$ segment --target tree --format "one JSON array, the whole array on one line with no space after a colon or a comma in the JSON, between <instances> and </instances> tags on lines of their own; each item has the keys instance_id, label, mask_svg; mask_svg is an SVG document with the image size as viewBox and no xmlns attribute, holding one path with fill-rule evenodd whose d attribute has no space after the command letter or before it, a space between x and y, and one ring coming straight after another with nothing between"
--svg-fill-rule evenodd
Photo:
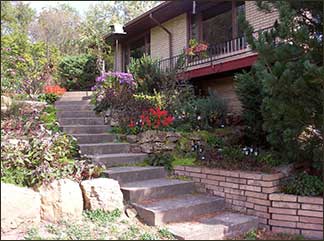
<instances>
[{"instance_id":1,"label":"tree","mask_svg":"<svg viewBox=\"0 0 324 241\"><path fill-rule=\"evenodd\" d=\"M266 11L272 6L279 11L279 19L272 30L260 33L258 39L252 37L253 28L249 23L241 19L244 23L249 43L253 50L258 51L258 59L251 71L237 76L238 87L244 85L243 81L255 82L260 88L250 99L255 98L255 102L249 103L244 98L245 92L238 88L238 94L243 102L244 111L260 116L261 112L261 118L254 119L259 122L253 124L245 118L246 123L252 128L256 126L262 126L262 131L266 132L266 140L270 145L272 149L283 161L308 161L313 164L319 163L323 149L323 105L324 101L323 97L324 79L323 56L323 2L289 1L273 1L272 5L261 0L259 7ZM246 92L249 88L243 88Z\"/></svg>"},{"instance_id":2,"label":"tree","mask_svg":"<svg viewBox=\"0 0 324 241\"><path fill-rule=\"evenodd\" d=\"M109 67L113 65L113 56L111 51L111 47L104 41L103 36L109 33L110 25L117 23L123 24L160 3L160 1L109 1L105 2L99 2L94 5L91 5L89 9L85 15L85 19L81 27L81 42L84 49L90 46L92 47L87 50L91 53L97 56L98 62L99 67L104 59L108 66Z\"/></svg>"},{"instance_id":3,"label":"tree","mask_svg":"<svg viewBox=\"0 0 324 241\"><path fill-rule=\"evenodd\" d=\"M52 46L54 46L58 48L62 54L75 54L80 52L79 46L79 28L81 24L81 19L77 11L68 5L66 4L60 4L55 7L44 8L34 20L30 28L30 34L33 41L41 41L45 42L48 49Z\"/></svg>"}]
</instances>

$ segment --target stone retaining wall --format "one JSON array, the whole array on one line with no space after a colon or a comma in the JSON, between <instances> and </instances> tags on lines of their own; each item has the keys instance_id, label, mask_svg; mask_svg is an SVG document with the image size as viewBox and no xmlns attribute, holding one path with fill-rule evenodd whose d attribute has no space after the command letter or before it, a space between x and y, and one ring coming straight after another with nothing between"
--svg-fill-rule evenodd
<instances>
[{"instance_id":1,"label":"stone retaining wall","mask_svg":"<svg viewBox=\"0 0 324 241\"><path fill-rule=\"evenodd\" d=\"M282 173L268 174L263 173L236 171L232 171L202 167L178 166L175 169L175 175L191 177L196 183L200 190L218 196L224 197L228 208L244 213L259 217L260 226L265 227L275 232L283 232L295 234L301 234L306 237L317 238L323 238L323 198L319 197L306 197L276 193L279 192L279 181L286 176Z\"/></svg>"}]
</instances>

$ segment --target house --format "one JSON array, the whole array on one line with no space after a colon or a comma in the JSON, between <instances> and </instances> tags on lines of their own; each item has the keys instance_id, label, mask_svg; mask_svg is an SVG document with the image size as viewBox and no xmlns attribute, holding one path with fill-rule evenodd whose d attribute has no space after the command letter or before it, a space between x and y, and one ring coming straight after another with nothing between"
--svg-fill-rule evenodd
<instances>
[{"instance_id":1,"label":"house","mask_svg":"<svg viewBox=\"0 0 324 241\"><path fill-rule=\"evenodd\" d=\"M183 57L184 50L188 48L190 39L195 39L199 42L208 43L208 48L204 54L197 54L193 56L185 55L184 68L182 72L182 77L192 82L198 94L206 94L209 88L216 90L227 101L231 111L236 112L240 111L240 104L234 90L234 82L233 78L235 73L250 68L257 58L257 54L250 49L245 40L242 27L238 21L238 15L243 14L253 27L255 31L270 29L278 17L278 13L274 10L269 13L259 10L255 1L222 1L218 0L210 1L195 1L183 0L181 1L166 1L125 24L122 30L109 33L104 37L113 45L115 52L115 60L114 65L115 71L126 71L131 58L139 58L145 53L158 60L161 68L174 68L179 58Z\"/></svg>"}]
</instances>

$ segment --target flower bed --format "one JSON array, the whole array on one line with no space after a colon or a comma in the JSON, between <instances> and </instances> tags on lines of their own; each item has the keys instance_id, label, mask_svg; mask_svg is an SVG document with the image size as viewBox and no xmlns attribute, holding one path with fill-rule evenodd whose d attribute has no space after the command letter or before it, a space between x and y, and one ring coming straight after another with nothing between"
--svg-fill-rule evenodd
<instances>
[{"instance_id":1,"label":"flower bed","mask_svg":"<svg viewBox=\"0 0 324 241\"><path fill-rule=\"evenodd\" d=\"M281 172L270 174L251 172L233 171L203 167L176 166L174 171L175 175L190 177L196 183L200 190L218 196L224 197L228 208L248 214L258 216L260 225L266 227L272 231L277 232L285 232L293 234L301 234L306 237L315 238L323 238L323 197L308 197L278 193L280 189L280 181L286 176Z\"/></svg>"}]
</instances>

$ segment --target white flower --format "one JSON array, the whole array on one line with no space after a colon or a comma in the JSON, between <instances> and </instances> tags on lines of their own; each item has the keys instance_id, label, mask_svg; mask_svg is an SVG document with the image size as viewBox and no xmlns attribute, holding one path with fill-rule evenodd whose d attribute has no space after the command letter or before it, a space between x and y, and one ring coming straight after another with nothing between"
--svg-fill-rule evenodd
<instances>
[{"instance_id":1,"label":"white flower","mask_svg":"<svg viewBox=\"0 0 324 241\"><path fill-rule=\"evenodd\" d=\"M201 115L197 116L197 120L201 120L201 116L199 116Z\"/></svg>"}]
</instances>

